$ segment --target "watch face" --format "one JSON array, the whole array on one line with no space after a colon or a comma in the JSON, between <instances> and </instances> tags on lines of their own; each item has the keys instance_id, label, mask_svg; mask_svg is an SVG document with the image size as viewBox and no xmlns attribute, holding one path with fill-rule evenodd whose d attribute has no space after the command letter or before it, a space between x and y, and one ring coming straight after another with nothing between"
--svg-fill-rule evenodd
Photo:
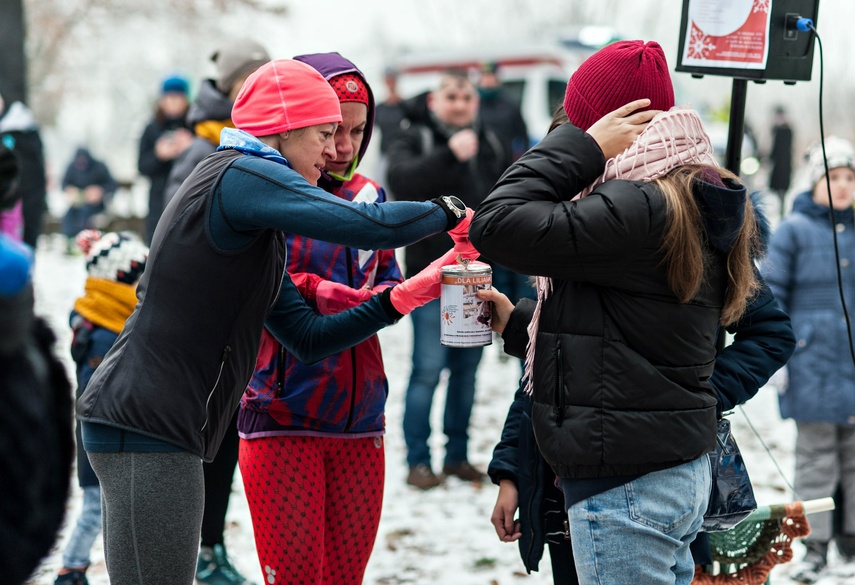
<instances>
[{"instance_id":1,"label":"watch face","mask_svg":"<svg viewBox=\"0 0 855 585\"><path fill-rule=\"evenodd\" d=\"M447 196L442 197L449 207L455 214L458 218L464 216L466 211L465 206L459 198L455 197Z\"/></svg>"}]
</instances>

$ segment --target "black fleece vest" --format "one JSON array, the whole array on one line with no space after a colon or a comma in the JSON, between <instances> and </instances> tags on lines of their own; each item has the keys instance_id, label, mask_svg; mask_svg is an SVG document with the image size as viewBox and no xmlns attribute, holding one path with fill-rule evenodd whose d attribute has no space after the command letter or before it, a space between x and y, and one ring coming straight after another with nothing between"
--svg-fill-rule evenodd
<instances>
[{"instance_id":1,"label":"black fleece vest","mask_svg":"<svg viewBox=\"0 0 855 585\"><path fill-rule=\"evenodd\" d=\"M223 150L204 159L185 182L163 214L155 231L146 270L138 288L138 305L115 344L93 376L78 404L78 418L129 430L166 441L210 461L217 452L224 433L254 369L263 323L278 293L285 264L284 238L280 232L264 229L251 244L239 250L221 251L214 246L208 228L211 205L219 205L220 176L242 153Z\"/></svg>"}]
</instances>

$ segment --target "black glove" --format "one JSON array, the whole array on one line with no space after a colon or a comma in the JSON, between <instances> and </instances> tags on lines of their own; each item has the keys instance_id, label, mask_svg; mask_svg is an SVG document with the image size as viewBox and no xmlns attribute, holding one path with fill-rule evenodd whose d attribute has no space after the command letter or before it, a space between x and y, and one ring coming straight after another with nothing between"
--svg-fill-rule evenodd
<instances>
[{"instance_id":1,"label":"black glove","mask_svg":"<svg viewBox=\"0 0 855 585\"><path fill-rule=\"evenodd\" d=\"M447 213L448 221L446 231L450 230L457 226L466 216L466 206L457 196L441 196L431 200L442 208Z\"/></svg>"}]
</instances>

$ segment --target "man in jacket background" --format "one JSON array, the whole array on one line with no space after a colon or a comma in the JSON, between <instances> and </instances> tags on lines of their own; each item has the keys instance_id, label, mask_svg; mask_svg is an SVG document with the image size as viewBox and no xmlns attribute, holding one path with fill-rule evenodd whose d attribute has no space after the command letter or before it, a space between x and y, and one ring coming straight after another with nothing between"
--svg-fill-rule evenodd
<instances>
[{"instance_id":1,"label":"man in jacket background","mask_svg":"<svg viewBox=\"0 0 855 585\"><path fill-rule=\"evenodd\" d=\"M485 198L493 184L510 163L510 157L497 138L479 119L479 98L477 90L465 71L451 70L442 73L434 91L418 96L405 105L406 117L399 132L392 137L389 146L388 182L397 199L424 201L440 195L456 195L469 207L474 208ZM469 464L467 451L469 419L474 401L476 371L482 355L482 348L451 348L440 345L439 301L435 300L412 312L414 337L412 370L406 397L403 424L409 470L407 483L421 489L429 489L443 482L432 470L428 441L431 431L429 419L433 395L443 370L447 368L449 373L443 430L448 438L443 473L468 481L482 480L483 473ZM453 244L445 233L425 239L407 247L405 257L406 272L409 277L421 270Z\"/></svg>"}]
</instances>

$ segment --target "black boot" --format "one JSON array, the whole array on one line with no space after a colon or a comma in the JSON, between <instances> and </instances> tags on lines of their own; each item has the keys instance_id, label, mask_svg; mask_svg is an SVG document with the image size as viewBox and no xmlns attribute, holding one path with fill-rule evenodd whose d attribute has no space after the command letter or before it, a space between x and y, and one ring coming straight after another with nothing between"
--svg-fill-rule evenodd
<instances>
[{"instance_id":1,"label":"black boot","mask_svg":"<svg viewBox=\"0 0 855 585\"><path fill-rule=\"evenodd\" d=\"M802 561L801 567L792 577L795 581L805 584L814 584L820 577L827 565L827 559L828 543L820 541L804 541L807 551Z\"/></svg>"}]
</instances>

